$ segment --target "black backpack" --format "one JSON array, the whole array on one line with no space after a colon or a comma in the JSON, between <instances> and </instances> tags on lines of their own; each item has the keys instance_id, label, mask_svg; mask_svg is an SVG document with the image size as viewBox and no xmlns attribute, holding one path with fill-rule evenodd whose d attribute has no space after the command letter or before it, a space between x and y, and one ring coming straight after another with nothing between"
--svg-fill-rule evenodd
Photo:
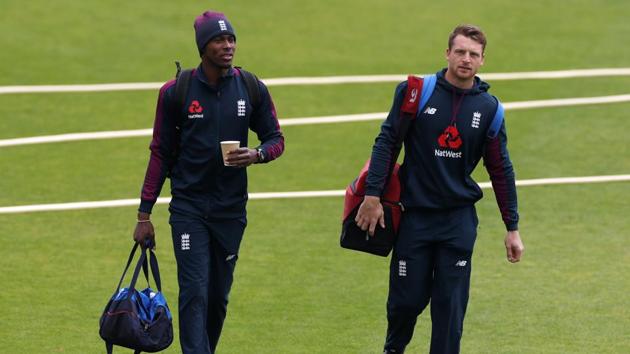
<instances>
[{"instance_id":1,"label":"black backpack","mask_svg":"<svg viewBox=\"0 0 630 354\"><path fill-rule=\"evenodd\" d=\"M180 63L176 61L177 72L176 73L175 97L178 107L183 107L185 105L191 78L192 76L192 69L186 69L182 70ZM258 83L258 79L255 74L245 70L237 66L235 68L239 70L244 80L248 93L249 98L252 104L254 111L258 108L261 103L262 99Z\"/></svg>"}]
</instances>

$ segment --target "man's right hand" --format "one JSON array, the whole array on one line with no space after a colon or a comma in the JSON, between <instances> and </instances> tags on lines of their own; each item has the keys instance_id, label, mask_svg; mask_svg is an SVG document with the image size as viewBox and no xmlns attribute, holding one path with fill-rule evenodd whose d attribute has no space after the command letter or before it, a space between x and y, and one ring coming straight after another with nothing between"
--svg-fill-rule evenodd
<instances>
[{"instance_id":1,"label":"man's right hand","mask_svg":"<svg viewBox=\"0 0 630 354\"><path fill-rule=\"evenodd\" d=\"M363 231L368 231L369 236L374 236L377 223L383 228L385 228L384 211L379 197L373 196L365 196L364 200L361 204L357 213L355 220L357 224Z\"/></svg>"},{"instance_id":2,"label":"man's right hand","mask_svg":"<svg viewBox=\"0 0 630 354\"><path fill-rule=\"evenodd\" d=\"M138 219L135 230L133 236L134 241L144 246L146 240L152 240L153 248L155 248L155 235L154 228L150 220L150 214L141 212L138 215Z\"/></svg>"}]
</instances>

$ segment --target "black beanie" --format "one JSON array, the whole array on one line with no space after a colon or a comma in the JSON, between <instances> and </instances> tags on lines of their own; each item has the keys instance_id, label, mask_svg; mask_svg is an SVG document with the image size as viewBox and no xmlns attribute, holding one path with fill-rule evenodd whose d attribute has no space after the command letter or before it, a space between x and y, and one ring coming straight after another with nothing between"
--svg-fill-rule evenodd
<instances>
[{"instance_id":1,"label":"black beanie","mask_svg":"<svg viewBox=\"0 0 630 354\"><path fill-rule=\"evenodd\" d=\"M196 42L200 55L202 54L207 43L213 38L220 35L228 34L233 36L236 38L234 30L232 26L223 13L211 11L206 11L195 19L194 26L196 37Z\"/></svg>"}]
</instances>

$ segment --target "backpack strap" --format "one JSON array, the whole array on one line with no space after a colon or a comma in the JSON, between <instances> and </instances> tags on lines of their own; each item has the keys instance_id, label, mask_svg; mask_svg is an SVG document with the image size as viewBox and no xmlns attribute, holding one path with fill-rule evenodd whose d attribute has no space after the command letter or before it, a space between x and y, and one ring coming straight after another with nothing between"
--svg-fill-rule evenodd
<instances>
[{"instance_id":1,"label":"backpack strap","mask_svg":"<svg viewBox=\"0 0 630 354\"><path fill-rule=\"evenodd\" d=\"M175 100L178 108L179 106L182 110L186 102L186 100L189 88L192 75L192 69L186 69L182 70L179 62L176 61L177 72L176 73L175 96Z\"/></svg>"},{"instance_id":2,"label":"backpack strap","mask_svg":"<svg viewBox=\"0 0 630 354\"><path fill-rule=\"evenodd\" d=\"M400 123L398 129L390 163L388 176L385 183L386 186L396 163L411 124L416 117L419 109L425 105L432 94L435 87L436 79L436 75L430 75L424 78L421 78L410 74L407 79L407 87L400 112Z\"/></svg>"},{"instance_id":3,"label":"backpack strap","mask_svg":"<svg viewBox=\"0 0 630 354\"><path fill-rule=\"evenodd\" d=\"M262 99L258 83L258 79L256 75L246 70L241 67L236 66L244 80L248 93L248 95L254 109L255 110L258 108L262 101Z\"/></svg>"},{"instance_id":4,"label":"backpack strap","mask_svg":"<svg viewBox=\"0 0 630 354\"><path fill-rule=\"evenodd\" d=\"M178 107L184 107L190 85L192 74L192 69L182 69L179 62L176 60L177 73L176 71L175 100ZM236 69L238 69L242 76L245 83L252 106L256 109L261 104L262 99L258 83L258 79L255 74L252 73L237 66Z\"/></svg>"},{"instance_id":5,"label":"backpack strap","mask_svg":"<svg viewBox=\"0 0 630 354\"><path fill-rule=\"evenodd\" d=\"M407 87L402 106L401 107L401 115L410 115L412 120L418 109L418 99L421 97L424 86L424 80L421 78L413 75L409 75L407 79Z\"/></svg>"},{"instance_id":6,"label":"backpack strap","mask_svg":"<svg viewBox=\"0 0 630 354\"><path fill-rule=\"evenodd\" d=\"M396 138L396 144L395 146L396 150L400 150L408 131L412 121L414 120L418 109L418 102L423 93L424 85L424 80L421 78L410 74L407 79L407 87L400 111L400 122ZM399 153L396 153L396 158Z\"/></svg>"},{"instance_id":7,"label":"backpack strap","mask_svg":"<svg viewBox=\"0 0 630 354\"><path fill-rule=\"evenodd\" d=\"M424 86L423 84L421 99L416 111L416 112L422 110L432 95L434 91L436 84L437 80L437 76L434 74L425 77L424 80Z\"/></svg>"},{"instance_id":8,"label":"backpack strap","mask_svg":"<svg viewBox=\"0 0 630 354\"><path fill-rule=\"evenodd\" d=\"M499 99L495 97L495 98L497 102L497 110L488 130L487 137L490 138L495 138L498 134L504 120L504 108Z\"/></svg>"},{"instance_id":9,"label":"backpack strap","mask_svg":"<svg viewBox=\"0 0 630 354\"><path fill-rule=\"evenodd\" d=\"M436 82L436 75L429 75L424 78L417 77L413 75L409 75L407 81L408 84L403 103L401 107L401 120L396 142L396 149L400 150L403 142L406 136L412 121L416 118L418 111L422 109L426 104L434 91Z\"/></svg>"}]
</instances>

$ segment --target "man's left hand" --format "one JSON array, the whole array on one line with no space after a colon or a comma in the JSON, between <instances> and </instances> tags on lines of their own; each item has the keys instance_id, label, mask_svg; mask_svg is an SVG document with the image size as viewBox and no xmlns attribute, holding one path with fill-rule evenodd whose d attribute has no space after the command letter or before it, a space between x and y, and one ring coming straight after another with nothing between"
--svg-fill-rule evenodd
<instances>
[{"instance_id":1,"label":"man's left hand","mask_svg":"<svg viewBox=\"0 0 630 354\"><path fill-rule=\"evenodd\" d=\"M255 149L251 149L247 147L241 147L227 153L226 162L234 167L245 167L249 166L254 163L258 162L258 154Z\"/></svg>"},{"instance_id":2,"label":"man's left hand","mask_svg":"<svg viewBox=\"0 0 630 354\"><path fill-rule=\"evenodd\" d=\"M506 249L507 257L508 261L512 263L519 262L524 251L524 246L521 240L520 235L518 229L513 231L508 231L504 241Z\"/></svg>"}]
</instances>

